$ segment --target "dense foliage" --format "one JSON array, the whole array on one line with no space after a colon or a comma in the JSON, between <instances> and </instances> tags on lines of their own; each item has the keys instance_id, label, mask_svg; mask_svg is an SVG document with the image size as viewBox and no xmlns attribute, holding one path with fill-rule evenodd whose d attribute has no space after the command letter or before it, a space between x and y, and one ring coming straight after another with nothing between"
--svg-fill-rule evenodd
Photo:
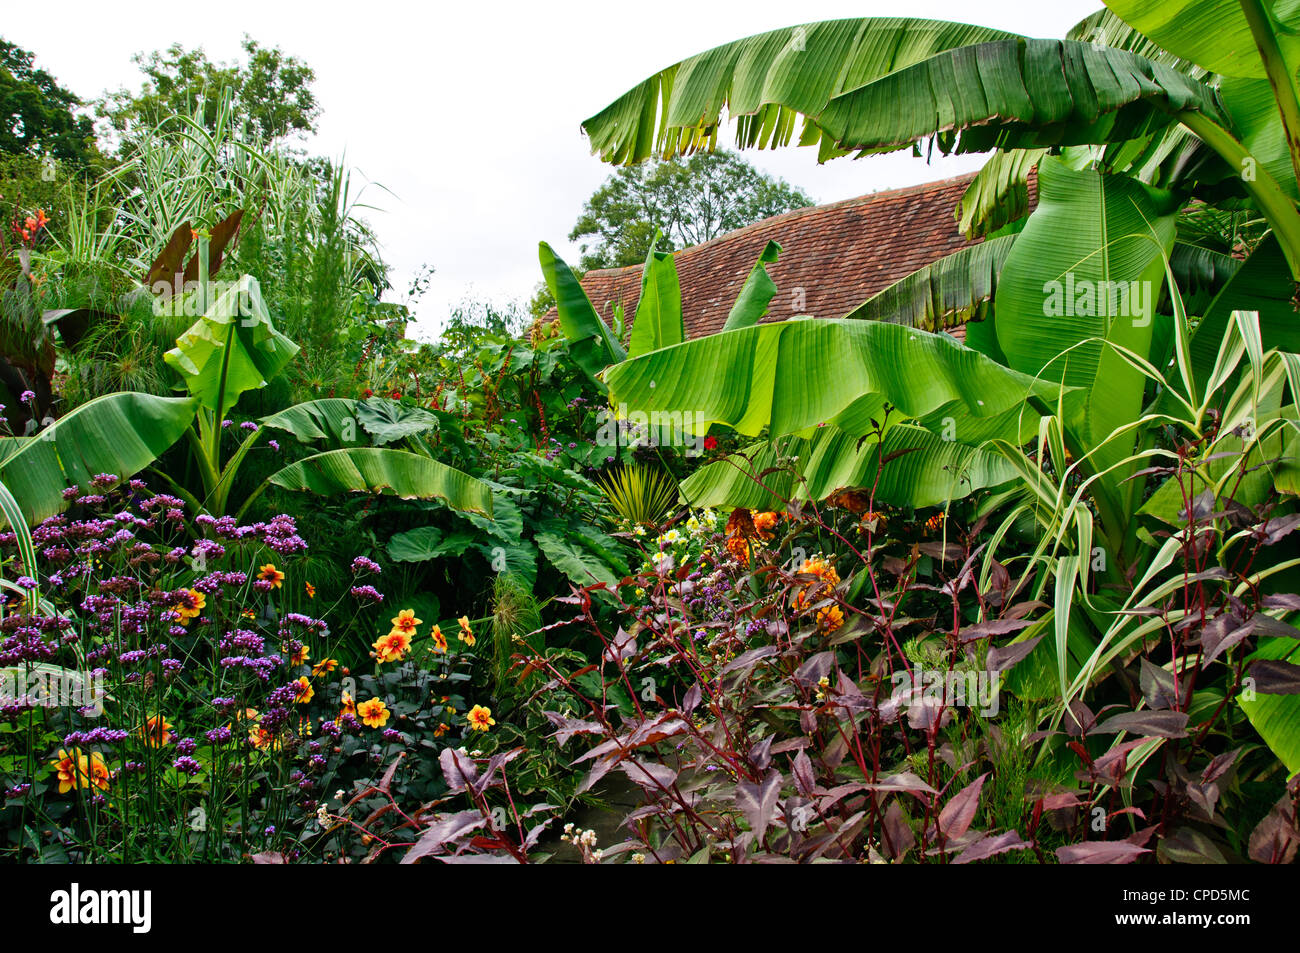
<instances>
[{"instance_id":1,"label":"dense foliage","mask_svg":"<svg viewBox=\"0 0 1300 953\"><path fill-rule=\"evenodd\" d=\"M636 311L602 321L574 271L544 242L538 256L554 315L465 306L435 344L406 343L378 253L343 170L293 157L275 142L295 123L258 129L233 119L249 83L180 50L152 63L157 81L224 85L217 99L164 89L105 177L77 178L53 213L17 205L1 251L0 377L9 432L0 443L0 855L15 861L447 862L1293 863L1300 848L1300 344L1293 301L1300 274L1300 94L1295 83L1297 15L1285 4L1115 2L1058 41L904 18L813 23L720 46L655 74L585 124L593 145L610 162L685 155L706 168L725 106L745 147L802 142L828 158L907 147L992 152L955 215L985 241L922 268L839 319L766 321L780 245L760 249L719 333L687 340L673 247L702 237L670 209L605 236L605 249L635 245L644 270ZM607 198L628 183L683 174L686 162L617 177ZM311 76L249 44L254 68ZM732 227L712 206L692 228Z\"/></svg>"}]
</instances>

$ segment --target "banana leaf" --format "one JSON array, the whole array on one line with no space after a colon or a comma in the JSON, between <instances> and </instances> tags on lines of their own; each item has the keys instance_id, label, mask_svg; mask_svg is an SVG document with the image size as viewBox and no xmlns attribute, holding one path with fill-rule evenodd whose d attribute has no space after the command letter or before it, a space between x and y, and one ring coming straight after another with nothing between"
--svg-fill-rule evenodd
<instances>
[{"instance_id":1,"label":"banana leaf","mask_svg":"<svg viewBox=\"0 0 1300 953\"><path fill-rule=\"evenodd\" d=\"M197 397L204 408L214 411L232 408L242 392L265 386L268 381L278 375L299 350L298 346L273 327L256 278L245 275L234 286L218 297L206 314L177 339L176 346L165 353L164 360L180 374L190 394Z\"/></svg>"},{"instance_id":2,"label":"banana leaf","mask_svg":"<svg viewBox=\"0 0 1300 953\"><path fill-rule=\"evenodd\" d=\"M689 428L699 434L716 422L753 437L768 427L773 437L809 431L821 424L834 424L856 437L873 430L872 419L880 422L889 404L891 420L937 415L954 419L955 438L963 441L962 422L967 419L985 422L1021 412L1027 398L1055 401L1058 387L1006 368L949 337L882 322L839 319L798 319L753 326L695 339L623 362L606 372L613 402L631 410L684 415ZM1007 428L1018 439L1023 430L1009 419ZM1033 418L1037 411L1024 409L1024 415Z\"/></svg>"},{"instance_id":3,"label":"banana leaf","mask_svg":"<svg viewBox=\"0 0 1300 953\"><path fill-rule=\"evenodd\" d=\"M856 18L820 22L766 32L701 52L654 74L582 124L595 152L599 152L603 161L630 165L655 155L665 159L713 146L722 111L739 120L736 141L739 148L763 148L790 143L798 116L816 117L833 97L945 50L1017 36L1004 31L941 21L910 18ZM821 136L815 122L805 121L799 144L815 144Z\"/></svg>"},{"instance_id":4,"label":"banana leaf","mask_svg":"<svg viewBox=\"0 0 1300 953\"><path fill-rule=\"evenodd\" d=\"M561 329L569 343L573 358L593 382L600 388L605 387L599 376L603 369L626 359L626 351L599 317L576 276L565 262L554 253L550 246L543 242L539 246L539 257L542 270L549 289L556 302L558 317Z\"/></svg>"},{"instance_id":5,"label":"banana leaf","mask_svg":"<svg viewBox=\"0 0 1300 953\"><path fill-rule=\"evenodd\" d=\"M123 392L96 398L70 412L33 439L0 438L0 481L6 485L30 524L61 512L67 504L62 495L64 488L75 484L87 493L91 478L107 472L124 480L150 465L183 435L195 416L196 402L193 398L165 398L141 393ZM16 442L17 452L7 453L12 440Z\"/></svg>"},{"instance_id":6,"label":"banana leaf","mask_svg":"<svg viewBox=\"0 0 1300 953\"><path fill-rule=\"evenodd\" d=\"M819 428L811 439L789 438L772 443L758 443L698 470L682 483L682 497L692 506L742 507L763 510L785 510L786 501L821 500L844 488L872 488L877 503L916 508L946 504L979 490L1015 479L1017 471L999 454L946 439L920 426L904 424L890 428L881 439L852 437L834 427Z\"/></svg>"},{"instance_id":7,"label":"banana leaf","mask_svg":"<svg viewBox=\"0 0 1300 953\"><path fill-rule=\"evenodd\" d=\"M329 451L313 455L282 468L270 477L268 482L288 490L330 495L348 492L364 492L395 496L404 499L444 498L454 509L492 515L492 493L487 485L462 472L419 454L382 448L356 448Z\"/></svg>"}]
</instances>

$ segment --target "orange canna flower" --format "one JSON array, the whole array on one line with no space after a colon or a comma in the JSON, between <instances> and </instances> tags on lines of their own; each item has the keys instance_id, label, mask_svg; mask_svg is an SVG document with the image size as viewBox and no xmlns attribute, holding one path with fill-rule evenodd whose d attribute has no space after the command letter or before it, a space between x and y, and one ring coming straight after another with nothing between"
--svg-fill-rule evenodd
<instances>
[{"instance_id":1,"label":"orange canna flower","mask_svg":"<svg viewBox=\"0 0 1300 953\"><path fill-rule=\"evenodd\" d=\"M90 785L100 790L107 790L109 786L110 774L102 757L98 752L92 752L90 759Z\"/></svg>"},{"instance_id":2,"label":"orange canna flower","mask_svg":"<svg viewBox=\"0 0 1300 953\"><path fill-rule=\"evenodd\" d=\"M357 716L357 706L354 698L348 691L343 691L341 699L342 708L339 715L339 719L346 715Z\"/></svg>"},{"instance_id":3,"label":"orange canna flower","mask_svg":"<svg viewBox=\"0 0 1300 953\"><path fill-rule=\"evenodd\" d=\"M824 556L816 555L809 559L805 559L798 570L799 574L816 576L815 580L808 582L793 600L795 608L801 610L806 608L813 603L829 596L832 589L840 583L840 578L833 566Z\"/></svg>"},{"instance_id":4,"label":"orange canna flower","mask_svg":"<svg viewBox=\"0 0 1300 953\"><path fill-rule=\"evenodd\" d=\"M816 623L819 628L828 633L838 630L844 623L843 611L836 605L829 605L819 610L816 615Z\"/></svg>"},{"instance_id":5,"label":"orange canna flower","mask_svg":"<svg viewBox=\"0 0 1300 953\"><path fill-rule=\"evenodd\" d=\"M309 598L314 598L316 591L316 587L310 582L305 582L304 585L306 593Z\"/></svg>"},{"instance_id":6,"label":"orange canna flower","mask_svg":"<svg viewBox=\"0 0 1300 953\"><path fill-rule=\"evenodd\" d=\"M337 660L332 658L327 658L315 664L312 669L312 676L319 677L325 674L332 673L336 668L338 664Z\"/></svg>"},{"instance_id":7,"label":"orange canna flower","mask_svg":"<svg viewBox=\"0 0 1300 953\"><path fill-rule=\"evenodd\" d=\"M414 610L408 609L404 609L399 611L398 615L391 620L393 628L392 632L402 632L412 637L415 633L417 627L421 624L423 620L416 618Z\"/></svg>"},{"instance_id":8,"label":"orange canna flower","mask_svg":"<svg viewBox=\"0 0 1300 953\"><path fill-rule=\"evenodd\" d=\"M448 643L439 626L435 624L431 632L432 645L430 650L436 653L446 653L448 650Z\"/></svg>"},{"instance_id":9,"label":"orange canna flower","mask_svg":"<svg viewBox=\"0 0 1300 953\"><path fill-rule=\"evenodd\" d=\"M377 660L381 663L399 661L404 658L409 651L411 643L411 636L405 633L394 630L387 635L380 637L373 645Z\"/></svg>"},{"instance_id":10,"label":"orange canna flower","mask_svg":"<svg viewBox=\"0 0 1300 953\"><path fill-rule=\"evenodd\" d=\"M738 507L733 510L728 519L725 530L727 536L744 539L751 539L757 536L758 534L751 511L742 507Z\"/></svg>"},{"instance_id":11,"label":"orange canna flower","mask_svg":"<svg viewBox=\"0 0 1300 953\"><path fill-rule=\"evenodd\" d=\"M146 724L138 730L149 747L159 747L167 745L173 736L169 733L173 727L161 714L148 718Z\"/></svg>"},{"instance_id":12,"label":"orange canna flower","mask_svg":"<svg viewBox=\"0 0 1300 953\"><path fill-rule=\"evenodd\" d=\"M471 647L475 645L476 640L471 630L467 616L462 616L457 619L460 630L459 635L460 641L464 642Z\"/></svg>"},{"instance_id":13,"label":"orange canna flower","mask_svg":"<svg viewBox=\"0 0 1300 953\"><path fill-rule=\"evenodd\" d=\"M249 742L259 750L277 750L280 746L280 742L272 732L264 728L258 723L249 728Z\"/></svg>"},{"instance_id":14,"label":"orange canna flower","mask_svg":"<svg viewBox=\"0 0 1300 953\"><path fill-rule=\"evenodd\" d=\"M758 538L762 540L769 540L773 537L776 526L782 518L782 514L775 512L761 512L754 515L753 524Z\"/></svg>"},{"instance_id":15,"label":"orange canna flower","mask_svg":"<svg viewBox=\"0 0 1300 953\"><path fill-rule=\"evenodd\" d=\"M748 566L750 558L749 549L749 545L746 539L741 536L728 536L726 543L726 548L729 554L739 563L743 566Z\"/></svg>"},{"instance_id":16,"label":"orange canna flower","mask_svg":"<svg viewBox=\"0 0 1300 953\"><path fill-rule=\"evenodd\" d=\"M101 755L97 752L91 752L88 756L79 749L75 749L71 752L60 748L56 761L50 763L56 770L56 775L59 782L59 793L64 794L75 789L93 787L100 790L108 790L110 775Z\"/></svg>"},{"instance_id":17,"label":"orange canna flower","mask_svg":"<svg viewBox=\"0 0 1300 953\"><path fill-rule=\"evenodd\" d=\"M80 782L88 776L87 768L88 758L77 750L71 755L65 750L61 749L58 753L58 758L51 764L55 768L59 784L59 794L65 794L78 787L83 786Z\"/></svg>"},{"instance_id":18,"label":"orange canna flower","mask_svg":"<svg viewBox=\"0 0 1300 953\"><path fill-rule=\"evenodd\" d=\"M306 676L301 676L295 682L297 689L295 701L300 704L307 704L311 702L314 697L314 689Z\"/></svg>"},{"instance_id":19,"label":"orange canna flower","mask_svg":"<svg viewBox=\"0 0 1300 953\"><path fill-rule=\"evenodd\" d=\"M486 732L492 726L496 723L492 717L492 713L490 708L480 705L476 705L472 707L467 716L471 730Z\"/></svg>"},{"instance_id":20,"label":"orange canna flower","mask_svg":"<svg viewBox=\"0 0 1300 953\"><path fill-rule=\"evenodd\" d=\"M377 698L372 698L357 705L356 712L365 725L374 728L382 728L388 721L391 713L384 702Z\"/></svg>"},{"instance_id":21,"label":"orange canna flower","mask_svg":"<svg viewBox=\"0 0 1300 953\"><path fill-rule=\"evenodd\" d=\"M193 589L188 589L183 592L180 602L172 608L178 615L183 624L187 625L190 620L198 616L206 606L206 598L203 592Z\"/></svg>"}]
</instances>

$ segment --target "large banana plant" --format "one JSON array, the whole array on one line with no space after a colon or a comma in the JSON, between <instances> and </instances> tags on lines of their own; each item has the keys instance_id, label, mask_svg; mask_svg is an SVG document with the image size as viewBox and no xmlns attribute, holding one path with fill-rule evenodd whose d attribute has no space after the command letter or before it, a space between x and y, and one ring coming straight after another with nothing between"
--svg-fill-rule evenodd
<instances>
[{"instance_id":1,"label":"large banana plant","mask_svg":"<svg viewBox=\"0 0 1300 953\"><path fill-rule=\"evenodd\" d=\"M240 515L270 486L326 494L369 492L408 498L444 498L453 508L492 515L492 496L488 485L433 459L425 445L409 439L412 450L382 446L430 428L427 419L413 420L420 413L344 400L308 402L267 417L227 451L225 417L245 391L263 386L291 361L299 348L274 328L255 279L246 275L203 309L203 314L164 357L184 382L188 397L164 398L138 393L114 393L82 405L34 438L0 440L0 475L29 524L55 514L67 506L62 491L71 484L86 486L97 473L112 473L124 479L152 465L181 438L187 439L201 483L190 488L159 468L153 472L196 511L225 515L240 468L268 429L284 429L307 443L328 432L346 435L343 445L309 455L276 471L242 500ZM205 250L200 247L199 293L206 302L209 291ZM357 434L369 434L375 446L365 446Z\"/></svg>"},{"instance_id":2,"label":"large banana plant","mask_svg":"<svg viewBox=\"0 0 1300 953\"><path fill-rule=\"evenodd\" d=\"M1091 476L1101 533L1123 567L1140 558L1131 512L1146 490L1129 457L1139 449L1133 423L1153 394L1143 364L1164 367L1180 347L1199 357L1191 368L1204 379L1206 358L1216 352L1226 316L1236 307L1260 310L1266 346L1289 347L1296 323L1282 296L1271 296L1264 307L1238 297L1247 282L1230 279L1211 308L1220 319L1200 323L1189 341L1155 313L1175 261L1187 262L1188 250L1175 254L1178 215L1192 197L1233 188L1263 216L1272 232L1262 255L1277 254L1292 279L1300 276L1300 229L1295 170L1300 164L1300 125L1296 78L1300 13L1293 5L1252 0L1199 0L1170 4L1117 0L1059 40L1041 40L957 24L902 18L871 18L808 24L725 44L659 71L583 124L594 148L606 161L627 163L713 147L724 111L735 120L740 148L776 146L796 141L818 146L820 158L929 146L944 151L993 153L959 211L968 225L990 214L1003 214L1010 234L923 270L864 305L855 316L942 327L945 321L984 317L967 330L969 346L1016 371L1070 387L1062 405L1063 439ZM696 405L699 391L658 384L649 401L662 410ZM1025 220L1018 190L1033 167L1039 171L1039 205ZM812 381L822 370L811 363L788 365L791 380ZM1200 28L1216 23L1208 40Z\"/></svg>"},{"instance_id":3,"label":"large banana plant","mask_svg":"<svg viewBox=\"0 0 1300 953\"><path fill-rule=\"evenodd\" d=\"M928 432L955 394L994 399L993 412L954 415L957 436L1015 468L1019 479L993 499L1011 511L989 546L987 572L998 543L1027 524L1040 543L1031 562L1040 596L1051 585L1054 610L1040 623L1054 635L1061 704L1080 694L1138 631L1122 600L1092 594L1090 575L1147 599L1173 555L1144 526L1166 506L1169 492L1149 492L1150 467L1168 453L1161 429L1204 437L1213 415L1268 414L1276 445L1244 448L1265 462L1279 448L1284 461L1261 468L1259 478L1295 492L1294 437L1294 406L1269 387L1283 387L1300 334L1293 303L1300 266L1300 94L1300 7L1266 0L1111 1L1109 10L1082 22L1066 40L1040 40L947 23L895 18L832 21L770 32L700 53L653 75L583 124L594 148L606 161L628 163L714 147L724 111L736 122L739 148L815 144L821 159L913 148L992 154L956 212L964 230L995 239L908 277L854 312L870 330L850 332L843 321L808 330L793 322L695 340L630 359L606 372L612 395L639 410L707 410L744 432L793 433L823 422L852 436L887 402ZM1237 236L1218 249L1178 243L1193 199L1211 208L1226 197L1259 217L1267 235L1241 264L1226 261ZM868 485L873 463L851 459L860 450L829 433L820 444L846 450L821 472L855 473ZM1001 403L974 351L1025 388L1019 401ZM935 330L966 319L968 350L890 321ZM715 500L730 478L701 471L689 488ZM1026 185L1032 169L1038 173L1038 202L1031 215ZM1037 428L1037 451L1025 451L1027 429ZM1209 454L1244 449L1213 443ZM1061 385L1053 398L1037 388Z\"/></svg>"},{"instance_id":4,"label":"large banana plant","mask_svg":"<svg viewBox=\"0 0 1300 953\"><path fill-rule=\"evenodd\" d=\"M1035 158L1014 151L1127 145L1128 169L1147 164L1174 133L1184 147L1193 142L1221 161L1191 163L1177 157L1186 188L1219 184L1228 172L1268 219L1294 275L1300 265L1300 216L1294 207L1296 166L1300 164L1300 99L1296 78L1300 13L1292 4L1262 0L1111 0L1109 16L1092 16L1063 40L1041 40L975 26L910 18L865 18L812 23L764 33L708 50L659 71L583 123L593 147L606 161L629 164L654 156L665 158L715 146L724 109L736 122L739 148L817 145L820 159L920 147L925 141L945 152L994 152L998 167L978 183L987 207L1000 206L998 180L1017 192ZM1199 36L1206 23L1216 24L1208 39Z\"/></svg>"},{"instance_id":5,"label":"large banana plant","mask_svg":"<svg viewBox=\"0 0 1300 953\"><path fill-rule=\"evenodd\" d=\"M780 246L770 242L758 258L719 334L686 342L679 282L672 255L650 248L627 355L604 344L605 329L578 281L556 281L572 272L545 244L542 248L542 267L561 306L561 325L574 348L590 347L589 374L608 385L612 406L662 412L703 435L715 423L750 437L765 437L729 458L701 468L681 486L683 500L692 505L783 507L785 500L821 498L842 487L872 484L880 502L914 507L948 502L1016 477L1012 467L978 445L991 437L1028 438L1035 430L1039 410L1047 411L1058 395L1058 385L1013 372L943 336L924 334L910 326L862 321L794 321L760 324L776 288L765 267L779 258ZM796 466L773 479L759 479L776 459ZM788 368L820 365L807 377L788 373ZM919 377L898 376L903 367L912 367Z\"/></svg>"}]
</instances>

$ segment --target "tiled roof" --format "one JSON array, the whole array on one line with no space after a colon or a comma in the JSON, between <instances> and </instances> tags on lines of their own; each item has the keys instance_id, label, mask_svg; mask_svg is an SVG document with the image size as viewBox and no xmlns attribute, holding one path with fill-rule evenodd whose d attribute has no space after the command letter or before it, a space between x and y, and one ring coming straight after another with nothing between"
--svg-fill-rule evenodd
<instances>
[{"instance_id":1,"label":"tiled roof","mask_svg":"<svg viewBox=\"0 0 1300 953\"><path fill-rule=\"evenodd\" d=\"M921 267L968 244L957 228L955 210L973 174L943 181L870 194L832 204L807 208L775 216L675 254L682 293L685 329L689 338L719 331L756 260L768 241L774 240L783 248L779 261L767 268L778 289L764 321L783 320L798 314L824 318L842 317L877 292ZM634 313L639 296L642 265L588 272L580 281L601 317L610 322L614 303L621 302L629 319ZM964 338L964 327L953 333Z\"/></svg>"}]
</instances>

